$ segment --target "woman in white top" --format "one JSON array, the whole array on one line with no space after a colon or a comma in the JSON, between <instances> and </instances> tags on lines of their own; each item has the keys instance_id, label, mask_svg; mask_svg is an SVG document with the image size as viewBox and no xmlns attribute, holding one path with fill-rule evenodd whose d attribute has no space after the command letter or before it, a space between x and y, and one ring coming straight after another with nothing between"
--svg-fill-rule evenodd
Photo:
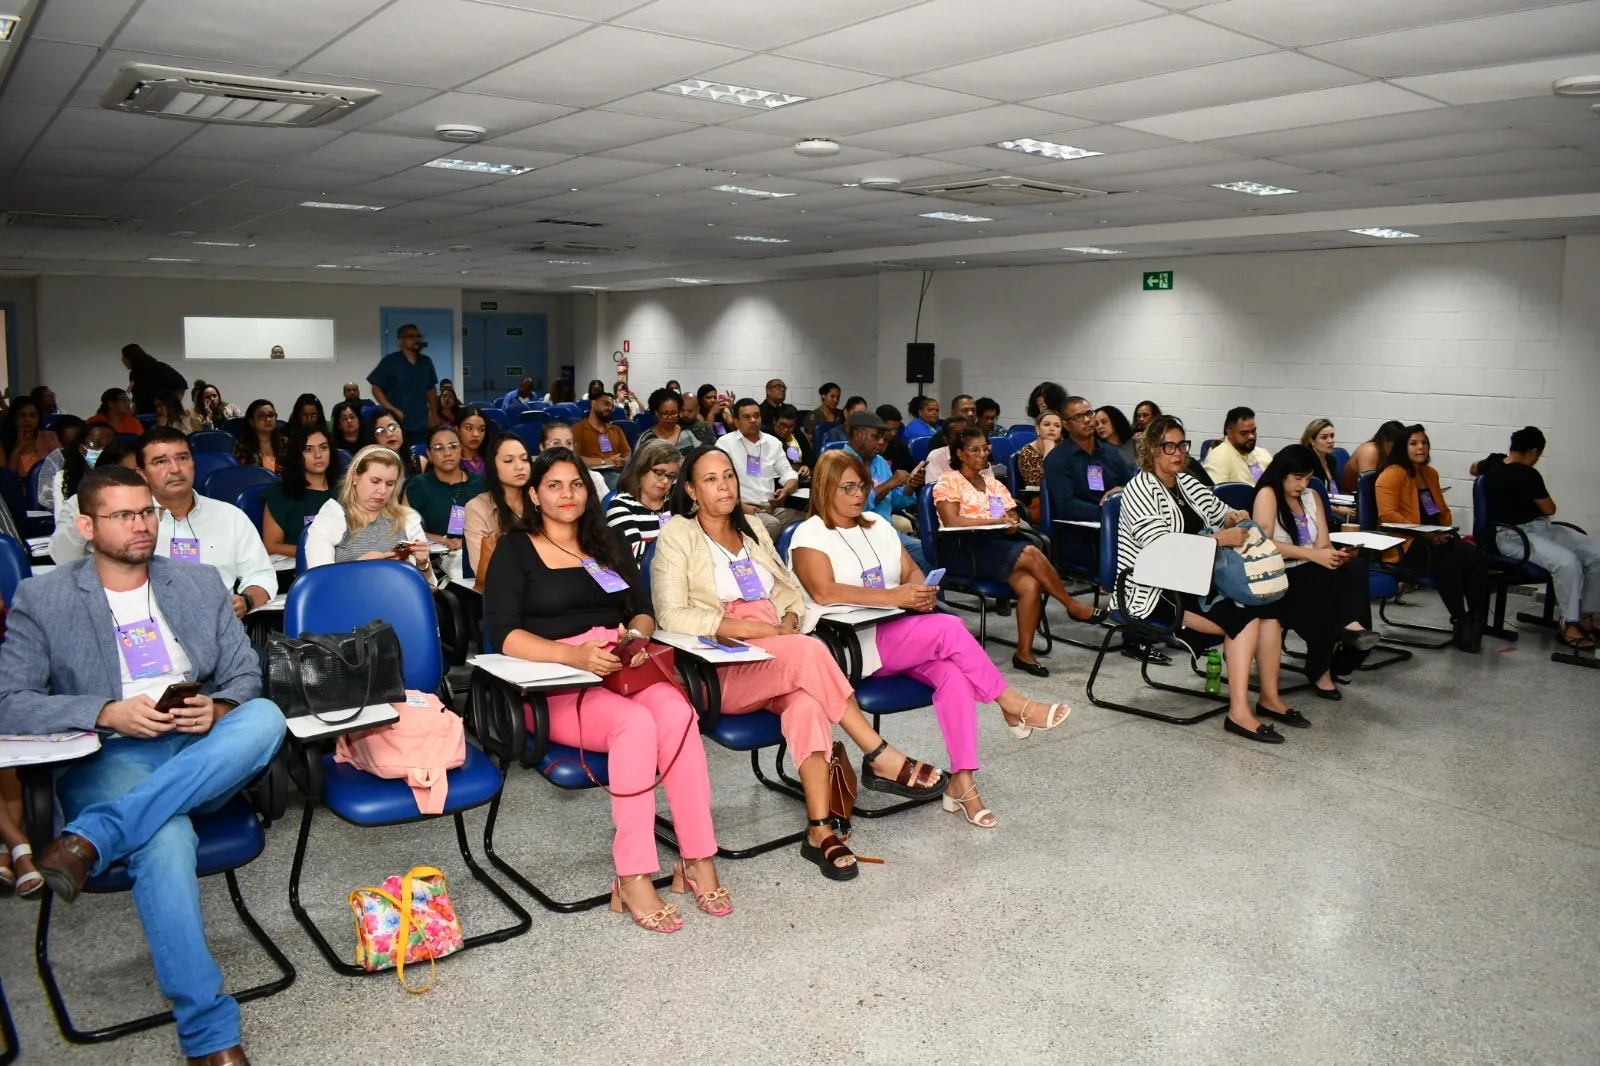
<instances>
[{"instance_id":1,"label":"woman in white top","mask_svg":"<svg viewBox=\"0 0 1600 1066\"><path fill-rule=\"evenodd\" d=\"M409 558L426 576L429 566L429 546L418 514L398 501L401 478L398 454L383 445L370 445L356 454L341 486L339 497L324 503L307 531L305 552L307 568L338 562Z\"/></svg>"},{"instance_id":2,"label":"woman in white top","mask_svg":"<svg viewBox=\"0 0 1600 1066\"><path fill-rule=\"evenodd\" d=\"M1282 602L1281 622L1307 641L1306 673L1318 697L1330 700L1342 699L1334 675L1349 677L1381 637L1372 631L1367 563L1355 551L1338 548L1329 540L1329 522L1319 493L1308 484L1318 468L1318 456L1309 447L1296 444L1280 449L1258 483L1252 516L1265 535L1272 537L1285 561L1290 587Z\"/></svg>"},{"instance_id":3,"label":"woman in white top","mask_svg":"<svg viewBox=\"0 0 1600 1066\"><path fill-rule=\"evenodd\" d=\"M873 481L859 457L838 448L820 456L814 475L809 516L795 531L791 542L793 568L812 605L852 604L874 607L895 607L911 612L880 624L861 636L861 677L905 675L934 688L933 703L950 759L951 778L942 797L945 811L962 813L974 826L993 829L997 820L981 801L972 776L977 767L977 703L997 702L1013 735L1025 740L1034 728L1051 729L1065 721L1071 709L1066 703L1048 705L1027 699L1009 688L1002 675L956 616L934 612L937 593L905 551L891 523L864 509Z\"/></svg>"}]
</instances>

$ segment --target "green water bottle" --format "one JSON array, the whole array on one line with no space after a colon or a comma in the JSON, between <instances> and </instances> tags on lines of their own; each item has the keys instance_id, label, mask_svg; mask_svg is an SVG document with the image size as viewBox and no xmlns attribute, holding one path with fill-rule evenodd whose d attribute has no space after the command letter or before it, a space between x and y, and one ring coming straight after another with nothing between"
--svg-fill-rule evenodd
<instances>
[{"instance_id":1,"label":"green water bottle","mask_svg":"<svg viewBox=\"0 0 1600 1066\"><path fill-rule=\"evenodd\" d=\"M1222 662L1220 652L1214 648L1208 652L1204 692L1209 695L1221 695L1221 680Z\"/></svg>"}]
</instances>

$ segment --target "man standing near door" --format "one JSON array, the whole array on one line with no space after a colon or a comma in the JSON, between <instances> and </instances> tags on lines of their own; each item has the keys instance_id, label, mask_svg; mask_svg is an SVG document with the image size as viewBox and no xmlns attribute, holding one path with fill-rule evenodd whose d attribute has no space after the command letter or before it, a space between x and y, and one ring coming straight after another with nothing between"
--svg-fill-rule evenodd
<instances>
[{"instance_id":1,"label":"man standing near door","mask_svg":"<svg viewBox=\"0 0 1600 1066\"><path fill-rule=\"evenodd\" d=\"M415 324L404 324L397 331L399 350L385 356L367 378L372 387L374 401L389 410L401 424L408 444L426 443L428 431L428 414L437 404L436 386L439 380L431 359L423 353L424 341L420 330Z\"/></svg>"}]
</instances>

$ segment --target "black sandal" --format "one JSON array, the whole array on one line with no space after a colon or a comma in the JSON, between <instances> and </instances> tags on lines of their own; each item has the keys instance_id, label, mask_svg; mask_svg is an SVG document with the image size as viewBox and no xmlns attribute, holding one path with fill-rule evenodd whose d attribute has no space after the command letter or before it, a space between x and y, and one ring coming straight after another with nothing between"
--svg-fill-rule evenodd
<instances>
[{"instance_id":1,"label":"black sandal","mask_svg":"<svg viewBox=\"0 0 1600 1066\"><path fill-rule=\"evenodd\" d=\"M799 846L801 857L817 865L824 876L831 880L844 881L853 879L859 874L859 867L855 862L845 866L836 865L836 860L846 856L854 858L854 854L834 833L830 833L817 845L810 844L809 833ZM828 826L832 824L831 819L809 819L808 826Z\"/></svg>"},{"instance_id":2,"label":"black sandal","mask_svg":"<svg viewBox=\"0 0 1600 1066\"><path fill-rule=\"evenodd\" d=\"M883 741L874 751L863 756L861 767L861 782L865 787L911 799L929 799L941 794L945 786L944 776L938 768L905 756L902 768L893 780L874 773L872 763L889 748L888 741ZM933 775L928 784L916 785L916 781L923 780L925 771Z\"/></svg>"}]
</instances>

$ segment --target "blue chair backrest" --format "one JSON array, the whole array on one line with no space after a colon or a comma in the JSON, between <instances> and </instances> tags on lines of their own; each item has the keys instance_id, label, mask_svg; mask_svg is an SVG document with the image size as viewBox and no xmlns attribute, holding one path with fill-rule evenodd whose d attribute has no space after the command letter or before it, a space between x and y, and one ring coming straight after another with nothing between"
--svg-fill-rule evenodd
<instances>
[{"instance_id":1,"label":"blue chair backrest","mask_svg":"<svg viewBox=\"0 0 1600 1066\"><path fill-rule=\"evenodd\" d=\"M137 448L142 435L123 433L118 433L117 436L120 442L127 448L131 450Z\"/></svg>"},{"instance_id":2,"label":"blue chair backrest","mask_svg":"<svg viewBox=\"0 0 1600 1066\"><path fill-rule=\"evenodd\" d=\"M259 535L263 529L265 509L264 494L268 486L264 484L250 485L239 493L234 502L250 519Z\"/></svg>"},{"instance_id":3,"label":"blue chair backrest","mask_svg":"<svg viewBox=\"0 0 1600 1066\"><path fill-rule=\"evenodd\" d=\"M591 401L587 396L577 401L575 405L578 408L582 415L586 416L590 409L591 405Z\"/></svg>"},{"instance_id":4,"label":"blue chair backrest","mask_svg":"<svg viewBox=\"0 0 1600 1066\"><path fill-rule=\"evenodd\" d=\"M790 562L790 547L795 532L802 522L798 520L788 524L781 530L779 538L775 546L780 558L787 566Z\"/></svg>"},{"instance_id":5,"label":"blue chair backrest","mask_svg":"<svg viewBox=\"0 0 1600 1066\"><path fill-rule=\"evenodd\" d=\"M525 409L537 411L546 411L550 407L549 403L543 400L533 400L528 402L524 405Z\"/></svg>"},{"instance_id":6,"label":"blue chair backrest","mask_svg":"<svg viewBox=\"0 0 1600 1066\"><path fill-rule=\"evenodd\" d=\"M380 405L370 402L362 404L361 413L363 423L375 412L381 409Z\"/></svg>"},{"instance_id":7,"label":"blue chair backrest","mask_svg":"<svg viewBox=\"0 0 1600 1066\"><path fill-rule=\"evenodd\" d=\"M136 420L140 422L146 429L153 427L156 421L156 415L153 413L140 413L135 415Z\"/></svg>"},{"instance_id":8,"label":"blue chair backrest","mask_svg":"<svg viewBox=\"0 0 1600 1066\"><path fill-rule=\"evenodd\" d=\"M647 543L645 551L640 561L640 569L642 590L647 599L650 595L651 581L651 571L656 543L655 539Z\"/></svg>"},{"instance_id":9,"label":"blue chair backrest","mask_svg":"<svg viewBox=\"0 0 1600 1066\"><path fill-rule=\"evenodd\" d=\"M348 469L353 461L353 454L343 448L337 450L337 456L339 457L338 474L340 477Z\"/></svg>"},{"instance_id":10,"label":"blue chair backrest","mask_svg":"<svg viewBox=\"0 0 1600 1066\"><path fill-rule=\"evenodd\" d=\"M564 403L551 406L548 410L551 416L557 420L575 423L583 419L584 413L576 403Z\"/></svg>"},{"instance_id":11,"label":"blue chair backrest","mask_svg":"<svg viewBox=\"0 0 1600 1066\"><path fill-rule=\"evenodd\" d=\"M657 422L657 418L652 411L641 411L631 420L644 429L652 428Z\"/></svg>"},{"instance_id":12,"label":"blue chair backrest","mask_svg":"<svg viewBox=\"0 0 1600 1066\"><path fill-rule=\"evenodd\" d=\"M1495 544L1495 537L1488 505L1485 477L1480 475L1474 479L1472 493L1473 516L1472 531L1473 540L1480 549L1489 554L1499 554Z\"/></svg>"},{"instance_id":13,"label":"blue chair backrest","mask_svg":"<svg viewBox=\"0 0 1600 1066\"><path fill-rule=\"evenodd\" d=\"M1309 480L1309 484L1319 495L1325 518L1330 522L1336 522L1339 520L1332 516L1331 505L1328 488L1321 478L1313 476Z\"/></svg>"},{"instance_id":14,"label":"blue chair backrest","mask_svg":"<svg viewBox=\"0 0 1600 1066\"><path fill-rule=\"evenodd\" d=\"M1357 487L1357 516L1359 529L1365 531L1377 530L1378 520L1375 493L1376 472L1369 471L1359 475Z\"/></svg>"},{"instance_id":15,"label":"blue chair backrest","mask_svg":"<svg viewBox=\"0 0 1600 1066\"><path fill-rule=\"evenodd\" d=\"M848 442L843 440L835 440L827 443L822 446L821 451L825 452L833 450L842 449L848 446Z\"/></svg>"},{"instance_id":16,"label":"blue chair backrest","mask_svg":"<svg viewBox=\"0 0 1600 1066\"><path fill-rule=\"evenodd\" d=\"M1214 438L1201 441L1200 454L1200 459L1203 463L1212 447L1220 443L1221 439Z\"/></svg>"},{"instance_id":17,"label":"blue chair backrest","mask_svg":"<svg viewBox=\"0 0 1600 1066\"><path fill-rule=\"evenodd\" d=\"M622 420L614 423L622 433L630 448L634 447L644 428L637 423L629 420Z\"/></svg>"},{"instance_id":18,"label":"blue chair backrest","mask_svg":"<svg viewBox=\"0 0 1600 1066\"><path fill-rule=\"evenodd\" d=\"M273 473L261 467L232 466L218 469L209 474L201 484L200 492L207 497L232 504L245 489L253 485L265 485L274 483L278 480Z\"/></svg>"},{"instance_id":19,"label":"blue chair backrest","mask_svg":"<svg viewBox=\"0 0 1600 1066\"><path fill-rule=\"evenodd\" d=\"M931 436L912 438L908 444L908 452L913 462L921 462L925 461L931 446L935 439Z\"/></svg>"},{"instance_id":20,"label":"blue chair backrest","mask_svg":"<svg viewBox=\"0 0 1600 1066\"><path fill-rule=\"evenodd\" d=\"M1342 482L1342 477L1344 469L1349 459L1349 454L1347 450L1341 447L1335 447L1332 452L1332 456L1334 465L1334 476L1336 480Z\"/></svg>"},{"instance_id":21,"label":"blue chair backrest","mask_svg":"<svg viewBox=\"0 0 1600 1066\"><path fill-rule=\"evenodd\" d=\"M240 417L227 419L223 424L223 431L228 433L236 439L240 439L246 430L247 420L242 416ZM365 416L365 408L363 414L363 419Z\"/></svg>"},{"instance_id":22,"label":"blue chair backrest","mask_svg":"<svg viewBox=\"0 0 1600 1066\"><path fill-rule=\"evenodd\" d=\"M1122 493L1107 496L1102 506L1100 537L1100 566L1099 579L1101 587L1115 592L1117 571L1118 529L1123 498Z\"/></svg>"},{"instance_id":23,"label":"blue chair backrest","mask_svg":"<svg viewBox=\"0 0 1600 1066\"><path fill-rule=\"evenodd\" d=\"M204 430L189 435L189 441L191 452L196 454L204 452L222 452L231 453L236 442L234 436L227 432L219 430Z\"/></svg>"},{"instance_id":24,"label":"blue chair backrest","mask_svg":"<svg viewBox=\"0 0 1600 1066\"><path fill-rule=\"evenodd\" d=\"M553 420L549 412L543 411L524 410L516 416L516 425L527 424L541 426Z\"/></svg>"},{"instance_id":25,"label":"blue chair backrest","mask_svg":"<svg viewBox=\"0 0 1600 1066\"><path fill-rule=\"evenodd\" d=\"M1253 508L1256 487L1246 482L1226 482L1215 485L1213 492L1231 508L1250 512Z\"/></svg>"},{"instance_id":26,"label":"blue chair backrest","mask_svg":"<svg viewBox=\"0 0 1600 1066\"><path fill-rule=\"evenodd\" d=\"M410 446L411 453L416 457L420 459L426 459L428 454L428 445L423 442L417 442Z\"/></svg>"},{"instance_id":27,"label":"blue chair backrest","mask_svg":"<svg viewBox=\"0 0 1600 1066\"><path fill-rule=\"evenodd\" d=\"M479 409L489 427L491 433L505 430L509 424L505 412L491 407L480 407Z\"/></svg>"},{"instance_id":28,"label":"blue chair backrest","mask_svg":"<svg viewBox=\"0 0 1600 1066\"><path fill-rule=\"evenodd\" d=\"M28 509L39 510L39 487L43 474L45 462L42 457L30 467L27 477L27 495ZM16 518L21 516L12 516Z\"/></svg>"},{"instance_id":29,"label":"blue chair backrest","mask_svg":"<svg viewBox=\"0 0 1600 1066\"><path fill-rule=\"evenodd\" d=\"M307 570L290 588L285 612L284 633L294 638L303 633L340 634L380 619L392 625L401 644L406 687L430 694L438 689L444 666L432 592L417 568L389 559L321 566Z\"/></svg>"},{"instance_id":30,"label":"blue chair backrest","mask_svg":"<svg viewBox=\"0 0 1600 1066\"><path fill-rule=\"evenodd\" d=\"M602 511L607 511L617 495L616 490L606 493L602 500Z\"/></svg>"},{"instance_id":31,"label":"blue chair backrest","mask_svg":"<svg viewBox=\"0 0 1600 1066\"><path fill-rule=\"evenodd\" d=\"M939 527L937 511L932 498L933 487L926 485L918 492L918 514L919 536L925 559L930 566L936 566L937 552L935 547L936 532Z\"/></svg>"},{"instance_id":32,"label":"blue chair backrest","mask_svg":"<svg viewBox=\"0 0 1600 1066\"><path fill-rule=\"evenodd\" d=\"M16 540L8 536L0 535L0 599L7 608L14 603L16 590L21 581L31 575L31 565L26 548Z\"/></svg>"},{"instance_id":33,"label":"blue chair backrest","mask_svg":"<svg viewBox=\"0 0 1600 1066\"><path fill-rule=\"evenodd\" d=\"M196 486L202 486L209 475L220 469L239 467L238 462L230 452L197 452L193 455L195 471L195 482Z\"/></svg>"},{"instance_id":34,"label":"blue chair backrest","mask_svg":"<svg viewBox=\"0 0 1600 1066\"><path fill-rule=\"evenodd\" d=\"M8 467L0 466L0 498L16 520L24 518L27 508L27 490L22 480Z\"/></svg>"},{"instance_id":35,"label":"blue chair backrest","mask_svg":"<svg viewBox=\"0 0 1600 1066\"><path fill-rule=\"evenodd\" d=\"M542 425L534 423L520 421L511 428L513 433L523 440L530 455L537 453L540 449Z\"/></svg>"},{"instance_id":36,"label":"blue chair backrest","mask_svg":"<svg viewBox=\"0 0 1600 1066\"><path fill-rule=\"evenodd\" d=\"M994 464L1009 468L1011 456L1021 447L1021 442L1009 436L988 437L991 450L991 460Z\"/></svg>"},{"instance_id":37,"label":"blue chair backrest","mask_svg":"<svg viewBox=\"0 0 1600 1066\"><path fill-rule=\"evenodd\" d=\"M1024 442L1031 441L1037 438L1037 429L1031 422L1010 425L1007 430L1007 435L1023 438Z\"/></svg>"}]
</instances>

